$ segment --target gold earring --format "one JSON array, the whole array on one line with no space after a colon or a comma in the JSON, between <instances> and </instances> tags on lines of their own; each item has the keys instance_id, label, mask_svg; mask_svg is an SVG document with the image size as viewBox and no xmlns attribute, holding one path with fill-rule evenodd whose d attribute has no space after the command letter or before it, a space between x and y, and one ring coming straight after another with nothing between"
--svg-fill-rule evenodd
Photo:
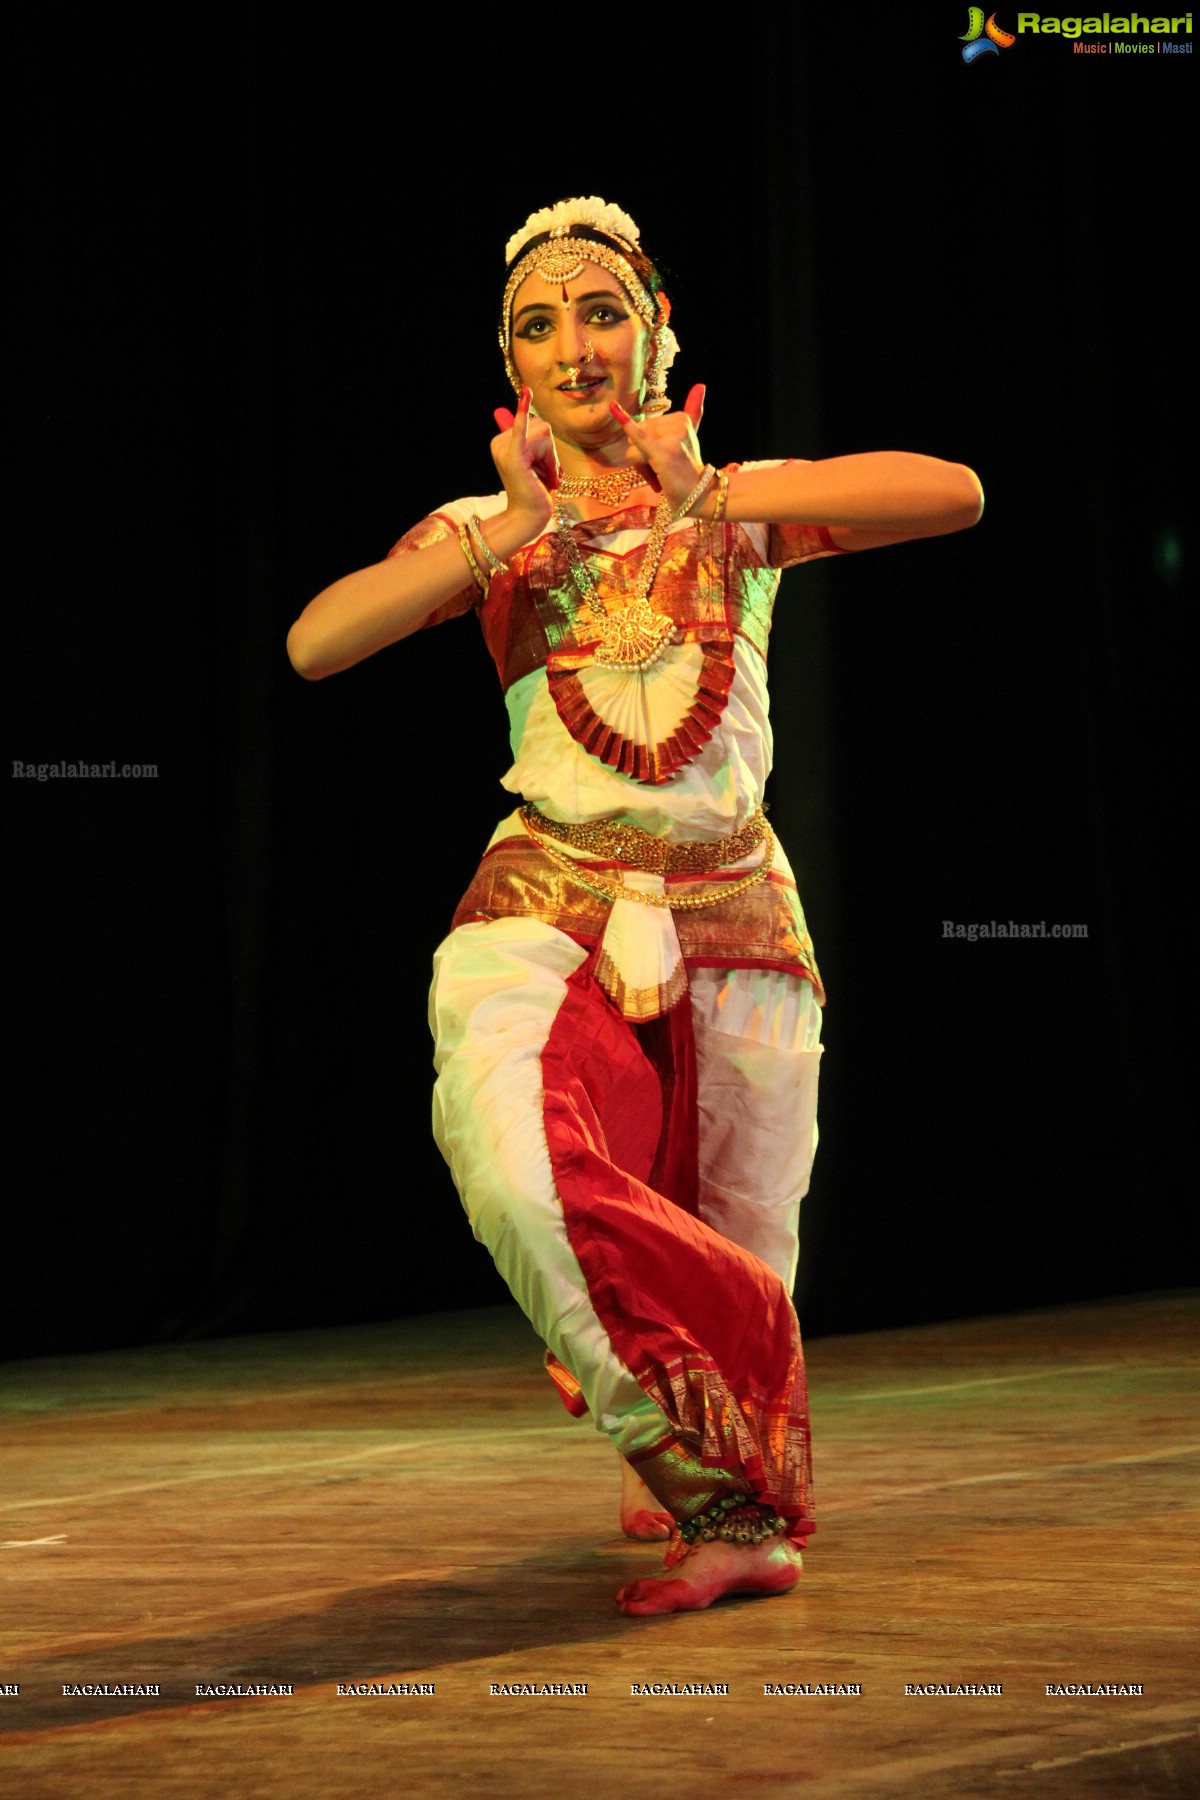
<instances>
[{"instance_id":1,"label":"gold earring","mask_svg":"<svg viewBox=\"0 0 1200 1800\"><path fill-rule=\"evenodd\" d=\"M646 390L641 409L643 416L654 416L671 411L671 403L665 392L665 381L662 371L663 349L660 336L656 332L654 340L654 350L646 377Z\"/></svg>"}]
</instances>

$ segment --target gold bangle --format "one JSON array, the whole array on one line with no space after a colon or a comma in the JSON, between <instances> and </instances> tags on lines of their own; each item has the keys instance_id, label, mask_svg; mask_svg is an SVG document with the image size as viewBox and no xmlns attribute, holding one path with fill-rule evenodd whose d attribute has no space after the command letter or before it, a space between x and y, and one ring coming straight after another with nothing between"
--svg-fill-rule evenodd
<instances>
[{"instance_id":1,"label":"gold bangle","mask_svg":"<svg viewBox=\"0 0 1200 1800\"><path fill-rule=\"evenodd\" d=\"M493 575L509 572L509 565L496 556L483 535L482 522L478 515L472 515L468 522L468 528L474 546Z\"/></svg>"},{"instance_id":2,"label":"gold bangle","mask_svg":"<svg viewBox=\"0 0 1200 1800\"><path fill-rule=\"evenodd\" d=\"M716 505L710 521L710 529L714 529L721 524L724 519L728 496L729 474L727 470L722 470L718 477Z\"/></svg>"},{"instance_id":3,"label":"gold bangle","mask_svg":"<svg viewBox=\"0 0 1200 1800\"><path fill-rule=\"evenodd\" d=\"M716 471L712 465L706 464L696 485L674 515L675 520L689 515L693 507L699 503L716 478Z\"/></svg>"},{"instance_id":4,"label":"gold bangle","mask_svg":"<svg viewBox=\"0 0 1200 1800\"><path fill-rule=\"evenodd\" d=\"M489 588L489 582L478 564L466 525L459 525L457 529L458 540L469 565L474 579L481 592L486 596Z\"/></svg>"}]
</instances>

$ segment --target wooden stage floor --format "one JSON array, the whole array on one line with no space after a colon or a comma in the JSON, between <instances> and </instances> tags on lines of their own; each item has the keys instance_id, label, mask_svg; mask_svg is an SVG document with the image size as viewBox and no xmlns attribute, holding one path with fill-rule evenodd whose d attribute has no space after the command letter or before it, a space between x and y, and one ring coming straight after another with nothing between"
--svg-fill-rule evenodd
<instances>
[{"instance_id":1,"label":"wooden stage floor","mask_svg":"<svg viewBox=\"0 0 1200 1800\"><path fill-rule=\"evenodd\" d=\"M409 1795L778 1797L811 1800L1013 1795L1019 1800L1189 1800L1200 1791L1200 1643L1196 1604L1200 1354L1196 1297L1170 1295L809 1343L819 1527L794 1594L660 1620L625 1620L611 1600L620 1582L657 1566L656 1552L617 1535L615 1456L554 1397L528 1326L508 1308L419 1319L391 1326L206 1343L13 1365L0 1371L4 1432L0 1550L0 1690L0 1753L3 1800L241 1800ZM495 1686L586 1684L586 1694L503 1694ZM222 1684L293 1689L251 1698L196 1695ZM431 1693L338 1694L339 1684L428 1687ZM159 1688L158 1695L63 1693L103 1685ZM728 1691L633 1695L634 1683ZM1071 1684L1136 1692L1052 1693ZM1001 1693L908 1692L974 1686ZM788 1684L835 1692L763 1693Z\"/></svg>"}]
</instances>

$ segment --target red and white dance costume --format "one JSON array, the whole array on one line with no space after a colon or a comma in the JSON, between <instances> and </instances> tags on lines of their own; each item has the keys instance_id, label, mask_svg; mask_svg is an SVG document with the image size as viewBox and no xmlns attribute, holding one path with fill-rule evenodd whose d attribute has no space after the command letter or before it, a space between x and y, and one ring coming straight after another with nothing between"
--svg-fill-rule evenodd
<instances>
[{"instance_id":1,"label":"red and white dance costume","mask_svg":"<svg viewBox=\"0 0 1200 1800\"><path fill-rule=\"evenodd\" d=\"M796 1267L798 1214L815 1152L821 985L791 871L781 849L754 827L772 757L764 662L780 568L837 550L823 528L683 521L669 532L651 600L678 628L661 660L645 672L603 668L592 660L601 627L581 598L554 528L516 553L484 597L469 583L429 623L476 608L507 697L514 763L503 784L552 822L632 826L669 846L732 840L731 860L693 872L686 850L628 856L529 831L520 809L500 824L437 956L430 1004L437 1072L433 1125L470 1221L546 1346L550 1370L572 1412L587 1410L681 1524L725 1495L746 1494L778 1511L799 1543L813 1530L808 1405L799 1330L790 1295ZM573 530L609 614L633 593L653 511L629 504ZM500 495L453 502L406 534L391 554L418 549L507 504ZM729 890L716 904L675 908L661 902L702 899Z\"/></svg>"}]
</instances>

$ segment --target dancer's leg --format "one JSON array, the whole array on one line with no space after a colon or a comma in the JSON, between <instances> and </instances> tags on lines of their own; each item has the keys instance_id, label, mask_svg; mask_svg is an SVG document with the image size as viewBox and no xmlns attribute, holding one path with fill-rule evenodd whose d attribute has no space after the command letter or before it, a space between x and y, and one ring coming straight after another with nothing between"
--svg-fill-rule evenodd
<instances>
[{"instance_id":1,"label":"dancer's leg","mask_svg":"<svg viewBox=\"0 0 1200 1800\"><path fill-rule=\"evenodd\" d=\"M586 960L586 953L565 935L534 920L515 919L461 927L438 949L430 1006L435 1045L434 1136L449 1166L475 1237L486 1246L517 1301L547 1346L580 1383L594 1422L624 1457L646 1449L661 1431L661 1414L614 1352L591 1303L579 1263L569 1241L546 1144L541 1055L571 974Z\"/></svg>"},{"instance_id":2,"label":"dancer's leg","mask_svg":"<svg viewBox=\"0 0 1200 1800\"><path fill-rule=\"evenodd\" d=\"M432 1001L438 1046L435 1127L471 1221L533 1324L581 1385L593 1416L677 1520L687 1521L720 1497L777 1495L797 1533L807 1517L807 1437L802 1368L794 1318L776 1279L644 1185L657 1137L657 1082L632 1038L578 968L584 955L571 941L533 920L463 927L442 948ZM669 1584L622 1595L630 1610L695 1609L730 1591L780 1591L796 1578L795 1556L774 1545L721 1544L698 1547ZM560 1181L572 1194L568 1232ZM543 1090L543 1065L554 1072L554 1085ZM757 1321L752 1343L745 1335L744 1319ZM626 1275L635 1312L626 1312ZM555 1154L548 1153L552 1116Z\"/></svg>"},{"instance_id":3,"label":"dancer's leg","mask_svg":"<svg viewBox=\"0 0 1200 1800\"><path fill-rule=\"evenodd\" d=\"M741 969L725 970L695 969L690 978L696 1051L699 1124L699 1197L701 1218L724 1236L760 1257L792 1289L796 1275L800 1203L808 1188L817 1142L817 1094L822 1014L810 981L772 970Z\"/></svg>"},{"instance_id":4,"label":"dancer's leg","mask_svg":"<svg viewBox=\"0 0 1200 1800\"><path fill-rule=\"evenodd\" d=\"M821 1014L811 982L775 971L697 969L691 975L691 993L698 1066L700 1211L707 1224L761 1257L791 1286L797 1269L799 1204L808 1186L817 1137L816 1102ZM634 1470L621 1461L621 1526L627 1536L648 1541L669 1536L669 1516L661 1512Z\"/></svg>"}]
</instances>

